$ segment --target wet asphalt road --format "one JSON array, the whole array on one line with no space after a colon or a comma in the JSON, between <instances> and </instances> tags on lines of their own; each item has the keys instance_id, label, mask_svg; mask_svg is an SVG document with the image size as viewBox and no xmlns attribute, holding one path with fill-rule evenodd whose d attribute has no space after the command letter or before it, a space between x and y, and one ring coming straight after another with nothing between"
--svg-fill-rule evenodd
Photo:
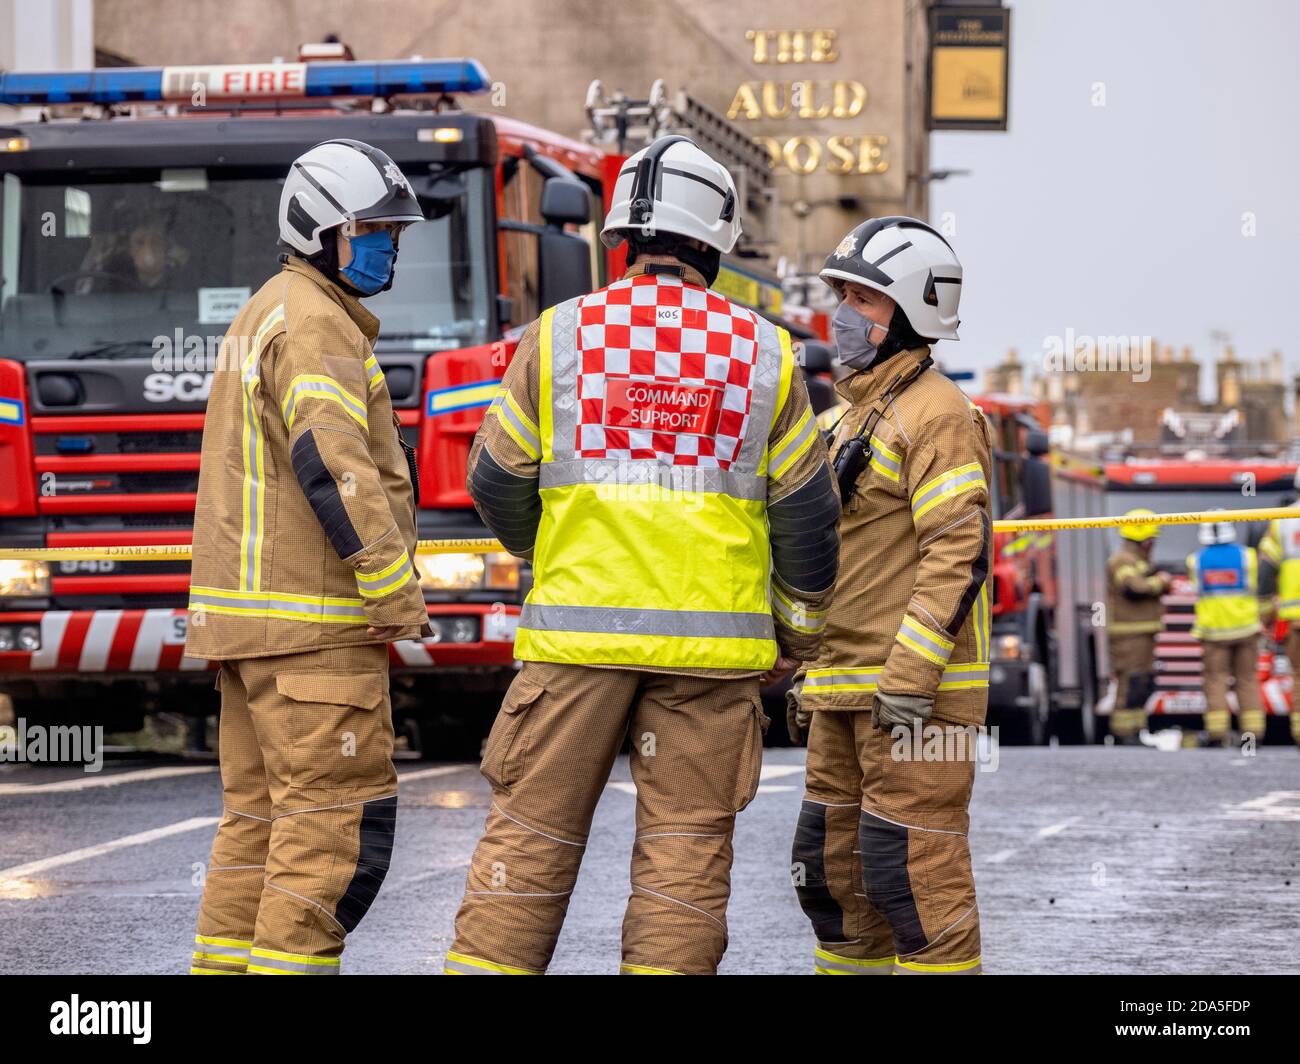
<instances>
[{"instance_id":1,"label":"wet asphalt road","mask_svg":"<svg viewBox=\"0 0 1300 1064\"><path fill-rule=\"evenodd\" d=\"M1002 748L997 771L976 774L972 840L983 925L985 969L990 972L1300 973L1300 754L1291 747L1266 747L1250 758L1232 751L1095 748ZM216 767L157 761L110 763L98 777L65 768L0 765L0 973L141 973L186 971L198 898L196 872L206 860L221 801ZM437 973L451 939L452 923L490 792L474 765L403 762L397 848L386 886L344 953L345 973ZM738 820L726 973L805 973L811 970L811 935L788 882L789 841L803 791L803 751L767 750L761 793ZM626 760L621 760L599 808L587 856L551 971L558 973L617 972L620 918L627 894L633 803Z\"/></svg>"}]
</instances>

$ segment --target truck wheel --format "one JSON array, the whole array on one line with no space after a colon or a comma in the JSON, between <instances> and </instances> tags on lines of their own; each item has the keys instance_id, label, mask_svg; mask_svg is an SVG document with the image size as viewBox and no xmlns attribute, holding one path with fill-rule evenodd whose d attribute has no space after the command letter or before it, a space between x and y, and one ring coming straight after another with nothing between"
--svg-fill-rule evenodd
<instances>
[{"instance_id":1,"label":"truck wheel","mask_svg":"<svg viewBox=\"0 0 1300 1064\"><path fill-rule=\"evenodd\" d=\"M1030 662L1027 675L1029 695L1032 701L1026 712L1029 745L1040 746L1047 744L1051 711L1047 665L1040 662Z\"/></svg>"}]
</instances>

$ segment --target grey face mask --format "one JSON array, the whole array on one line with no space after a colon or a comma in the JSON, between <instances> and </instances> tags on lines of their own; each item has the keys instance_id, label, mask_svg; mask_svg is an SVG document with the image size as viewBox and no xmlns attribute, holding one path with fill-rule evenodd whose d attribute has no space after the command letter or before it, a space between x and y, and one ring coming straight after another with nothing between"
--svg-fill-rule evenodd
<instances>
[{"instance_id":1,"label":"grey face mask","mask_svg":"<svg viewBox=\"0 0 1300 1064\"><path fill-rule=\"evenodd\" d=\"M863 369L869 366L878 354L878 344L870 340L874 326L888 333L888 325L879 323L862 315L845 302L840 304L832 319L832 328L840 363L855 369Z\"/></svg>"}]
</instances>

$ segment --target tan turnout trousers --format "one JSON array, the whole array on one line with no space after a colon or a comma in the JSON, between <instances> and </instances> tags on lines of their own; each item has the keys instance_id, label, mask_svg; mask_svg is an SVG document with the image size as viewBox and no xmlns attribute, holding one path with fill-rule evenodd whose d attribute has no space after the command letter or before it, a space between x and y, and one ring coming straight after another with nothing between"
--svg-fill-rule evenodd
<instances>
[{"instance_id":1,"label":"tan turnout trousers","mask_svg":"<svg viewBox=\"0 0 1300 1064\"><path fill-rule=\"evenodd\" d=\"M756 794L761 762L763 717L756 678L726 679L525 661L499 712L485 748L481 770L492 786L492 804L469 870L464 900L457 916L455 941L444 962L447 974L542 974L550 963L579 870L593 816L625 737L631 738L630 768L636 791L636 832L631 859L631 891L622 923L622 972L626 974L714 974L725 950L734 819Z\"/></svg>"},{"instance_id":2,"label":"tan turnout trousers","mask_svg":"<svg viewBox=\"0 0 1300 1064\"><path fill-rule=\"evenodd\" d=\"M947 756L935 760L913 756L925 748L906 737L896 738L893 729L878 729L867 712L814 712L808 743L806 790L792 853L797 893L817 937L815 970L819 975L980 974L981 966L980 928L967 834L969 826L968 805L974 780L975 727L932 719L932 726L953 728Z\"/></svg>"},{"instance_id":3,"label":"tan turnout trousers","mask_svg":"<svg viewBox=\"0 0 1300 1064\"><path fill-rule=\"evenodd\" d=\"M1262 740L1267 721L1262 706L1257 673L1259 638L1253 635L1244 639L1220 641L1202 640L1203 681L1206 704L1204 720L1208 738L1213 742L1226 740L1231 727L1231 714L1228 702L1229 679L1232 679L1238 705L1240 730L1244 733L1252 733Z\"/></svg>"},{"instance_id":4,"label":"tan turnout trousers","mask_svg":"<svg viewBox=\"0 0 1300 1064\"><path fill-rule=\"evenodd\" d=\"M386 645L373 644L224 662L218 679L221 691L220 750L224 808L207 870L191 970L195 974L338 974L345 939L366 913L386 875L392 850L397 804Z\"/></svg>"}]
</instances>

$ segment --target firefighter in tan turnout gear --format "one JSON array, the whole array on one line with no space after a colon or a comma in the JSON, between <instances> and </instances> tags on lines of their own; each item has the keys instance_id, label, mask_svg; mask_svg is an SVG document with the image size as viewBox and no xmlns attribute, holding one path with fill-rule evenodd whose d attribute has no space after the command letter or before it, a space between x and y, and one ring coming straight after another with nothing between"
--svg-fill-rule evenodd
<instances>
[{"instance_id":1,"label":"firefighter in tan turnout gear","mask_svg":"<svg viewBox=\"0 0 1300 1064\"><path fill-rule=\"evenodd\" d=\"M850 405L830 447L843 504L841 562L820 656L795 674L790 717L793 730L809 718L806 788L792 854L795 889L816 935L814 971L825 974L975 974L981 971L979 922L967 835L977 727L985 722L989 673L990 434L984 417L952 382L931 366L930 346L937 338L956 339L962 268L947 241L925 223L904 216L870 219L850 232L828 258L821 274L842 299L833 321L839 360L857 371L836 386ZM936 757L930 737L945 737Z\"/></svg>"},{"instance_id":2,"label":"firefighter in tan turnout gear","mask_svg":"<svg viewBox=\"0 0 1300 1064\"><path fill-rule=\"evenodd\" d=\"M411 559L415 544L413 464L402 446L384 378L371 349L380 324L358 300L390 286L399 230L423 217L407 180L387 155L361 142L338 140L319 144L292 164L279 209L284 268L246 303L227 334L208 400L196 511L187 655L221 661L220 757L225 805L207 869L191 969L194 974L338 974L345 937L365 914L385 878L392 847L397 805L386 642L427 632L427 613Z\"/></svg>"},{"instance_id":3,"label":"firefighter in tan turnout gear","mask_svg":"<svg viewBox=\"0 0 1300 1064\"><path fill-rule=\"evenodd\" d=\"M624 278L592 294L560 303L526 331L470 453L469 488L485 521L512 553L533 559L535 582L524 607L514 649L524 663L500 710L484 751L482 771L492 786L492 801L444 965L451 974L539 974L551 959L588 840L592 814L627 735L637 806L630 893L622 926L622 972L630 974L712 974L725 953L734 819L757 792L764 724L757 678L783 658L807 659L816 653L835 574L837 500L821 439L786 331L707 288L740 232L731 175L690 141L664 137L628 160L618 178L602 237L610 247L627 240L629 268Z\"/></svg>"},{"instance_id":4,"label":"firefighter in tan turnout gear","mask_svg":"<svg viewBox=\"0 0 1300 1064\"><path fill-rule=\"evenodd\" d=\"M1116 685L1109 725L1111 734L1120 741L1134 740L1147 724L1146 702L1154 684L1156 634L1162 630L1162 597L1169 589L1171 578L1167 572L1154 570L1150 558L1160 529L1156 523L1122 524L1119 532L1121 543L1119 550L1109 558L1107 565L1108 596L1106 624L1110 669ZM1125 517L1156 516L1150 509L1138 508L1127 511Z\"/></svg>"}]
</instances>

